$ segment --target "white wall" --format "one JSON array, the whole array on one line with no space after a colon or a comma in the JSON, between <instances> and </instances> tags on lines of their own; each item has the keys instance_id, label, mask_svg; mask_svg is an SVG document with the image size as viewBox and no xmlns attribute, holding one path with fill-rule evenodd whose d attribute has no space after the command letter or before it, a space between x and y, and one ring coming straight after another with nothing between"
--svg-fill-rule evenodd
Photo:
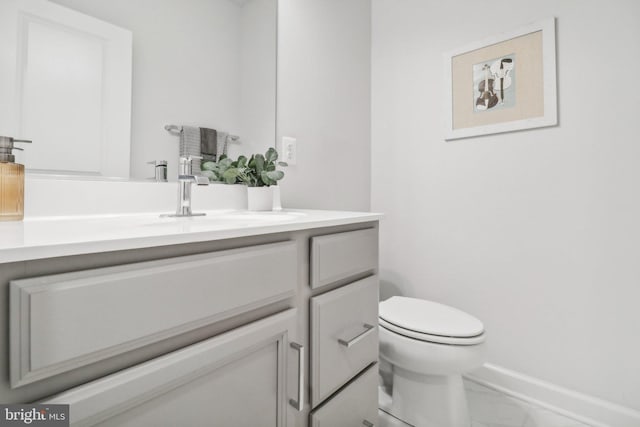
<instances>
[{"instance_id":1,"label":"white wall","mask_svg":"<svg viewBox=\"0 0 640 427\"><path fill-rule=\"evenodd\" d=\"M381 226L381 276L385 295L396 293L431 299L465 309L486 323L490 363L640 411L640 308L640 224L640 145L637 133L640 116L640 49L640 3L635 0L596 1L564 0L513 1L505 0L473 1L373 0L372 71L372 210L388 214ZM443 141L443 52L551 15L557 17L558 92L560 126L449 142Z\"/></svg>"},{"instance_id":2,"label":"white wall","mask_svg":"<svg viewBox=\"0 0 640 427\"><path fill-rule=\"evenodd\" d=\"M278 81L278 135L296 137L298 141L297 165L286 168L282 188L283 206L328 209L357 210L369 210L370 196L370 0L279 0Z\"/></svg>"}]
</instances>

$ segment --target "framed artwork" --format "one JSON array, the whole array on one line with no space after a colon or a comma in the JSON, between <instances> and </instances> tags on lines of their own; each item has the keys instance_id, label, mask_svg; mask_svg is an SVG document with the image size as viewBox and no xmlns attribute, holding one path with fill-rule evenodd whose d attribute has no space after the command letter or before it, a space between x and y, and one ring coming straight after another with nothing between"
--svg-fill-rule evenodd
<instances>
[{"instance_id":1,"label":"framed artwork","mask_svg":"<svg viewBox=\"0 0 640 427\"><path fill-rule=\"evenodd\" d=\"M555 18L549 18L501 35L482 40L445 54L446 97L445 104L447 111L445 135L446 140L557 125Z\"/></svg>"}]
</instances>

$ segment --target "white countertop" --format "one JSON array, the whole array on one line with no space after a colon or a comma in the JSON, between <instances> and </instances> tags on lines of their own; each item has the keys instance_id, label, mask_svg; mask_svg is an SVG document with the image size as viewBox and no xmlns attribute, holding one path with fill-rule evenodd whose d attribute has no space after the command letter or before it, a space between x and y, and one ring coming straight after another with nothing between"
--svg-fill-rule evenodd
<instances>
[{"instance_id":1,"label":"white countertop","mask_svg":"<svg viewBox=\"0 0 640 427\"><path fill-rule=\"evenodd\" d=\"M0 263L14 262L55 257L198 242L224 239L366 222L379 220L383 215L374 213L307 210L286 210L275 212L259 212L220 210L206 212L207 216L183 218L161 217L159 213L155 214L104 215L26 218L23 222L0 222Z\"/></svg>"}]
</instances>

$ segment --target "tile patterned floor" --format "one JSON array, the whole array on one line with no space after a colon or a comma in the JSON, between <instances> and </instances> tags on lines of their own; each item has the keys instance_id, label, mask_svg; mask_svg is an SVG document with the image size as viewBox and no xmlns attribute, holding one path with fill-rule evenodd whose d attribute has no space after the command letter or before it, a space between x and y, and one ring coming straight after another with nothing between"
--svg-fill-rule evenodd
<instances>
[{"instance_id":1,"label":"tile patterned floor","mask_svg":"<svg viewBox=\"0 0 640 427\"><path fill-rule=\"evenodd\" d=\"M588 427L587 425L548 410L511 397L473 382L465 380L465 387L468 398L469 409L472 421L472 427ZM410 426L398 420L383 411L379 411L379 427L405 427Z\"/></svg>"}]
</instances>

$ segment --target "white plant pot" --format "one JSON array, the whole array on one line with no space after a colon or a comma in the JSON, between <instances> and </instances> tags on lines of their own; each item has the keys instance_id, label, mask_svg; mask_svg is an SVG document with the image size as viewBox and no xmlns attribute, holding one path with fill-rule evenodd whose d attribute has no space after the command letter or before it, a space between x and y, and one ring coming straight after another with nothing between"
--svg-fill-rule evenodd
<instances>
[{"instance_id":1,"label":"white plant pot","mask_svg":"<svg viewBox=\"0 0 640 427\"><path fill-rule=\"evenodd\" d=\"M272 187L265 186L265 187L247 187L248 201L248 210L253 211L271 211L273 208L273 196Z\"/></svg>"},{"instance_id":2,"label":"white plant pot","mask_svg":"<svg viewBox=\"0 0 640 427\"><path fill-rule=\"evenodd\" d=\"M276 185L275 186L271 186L273 195L273 210L276 211L280 211L282 210L281 199L280 187Z\"/></svg>"}]
</instances>

